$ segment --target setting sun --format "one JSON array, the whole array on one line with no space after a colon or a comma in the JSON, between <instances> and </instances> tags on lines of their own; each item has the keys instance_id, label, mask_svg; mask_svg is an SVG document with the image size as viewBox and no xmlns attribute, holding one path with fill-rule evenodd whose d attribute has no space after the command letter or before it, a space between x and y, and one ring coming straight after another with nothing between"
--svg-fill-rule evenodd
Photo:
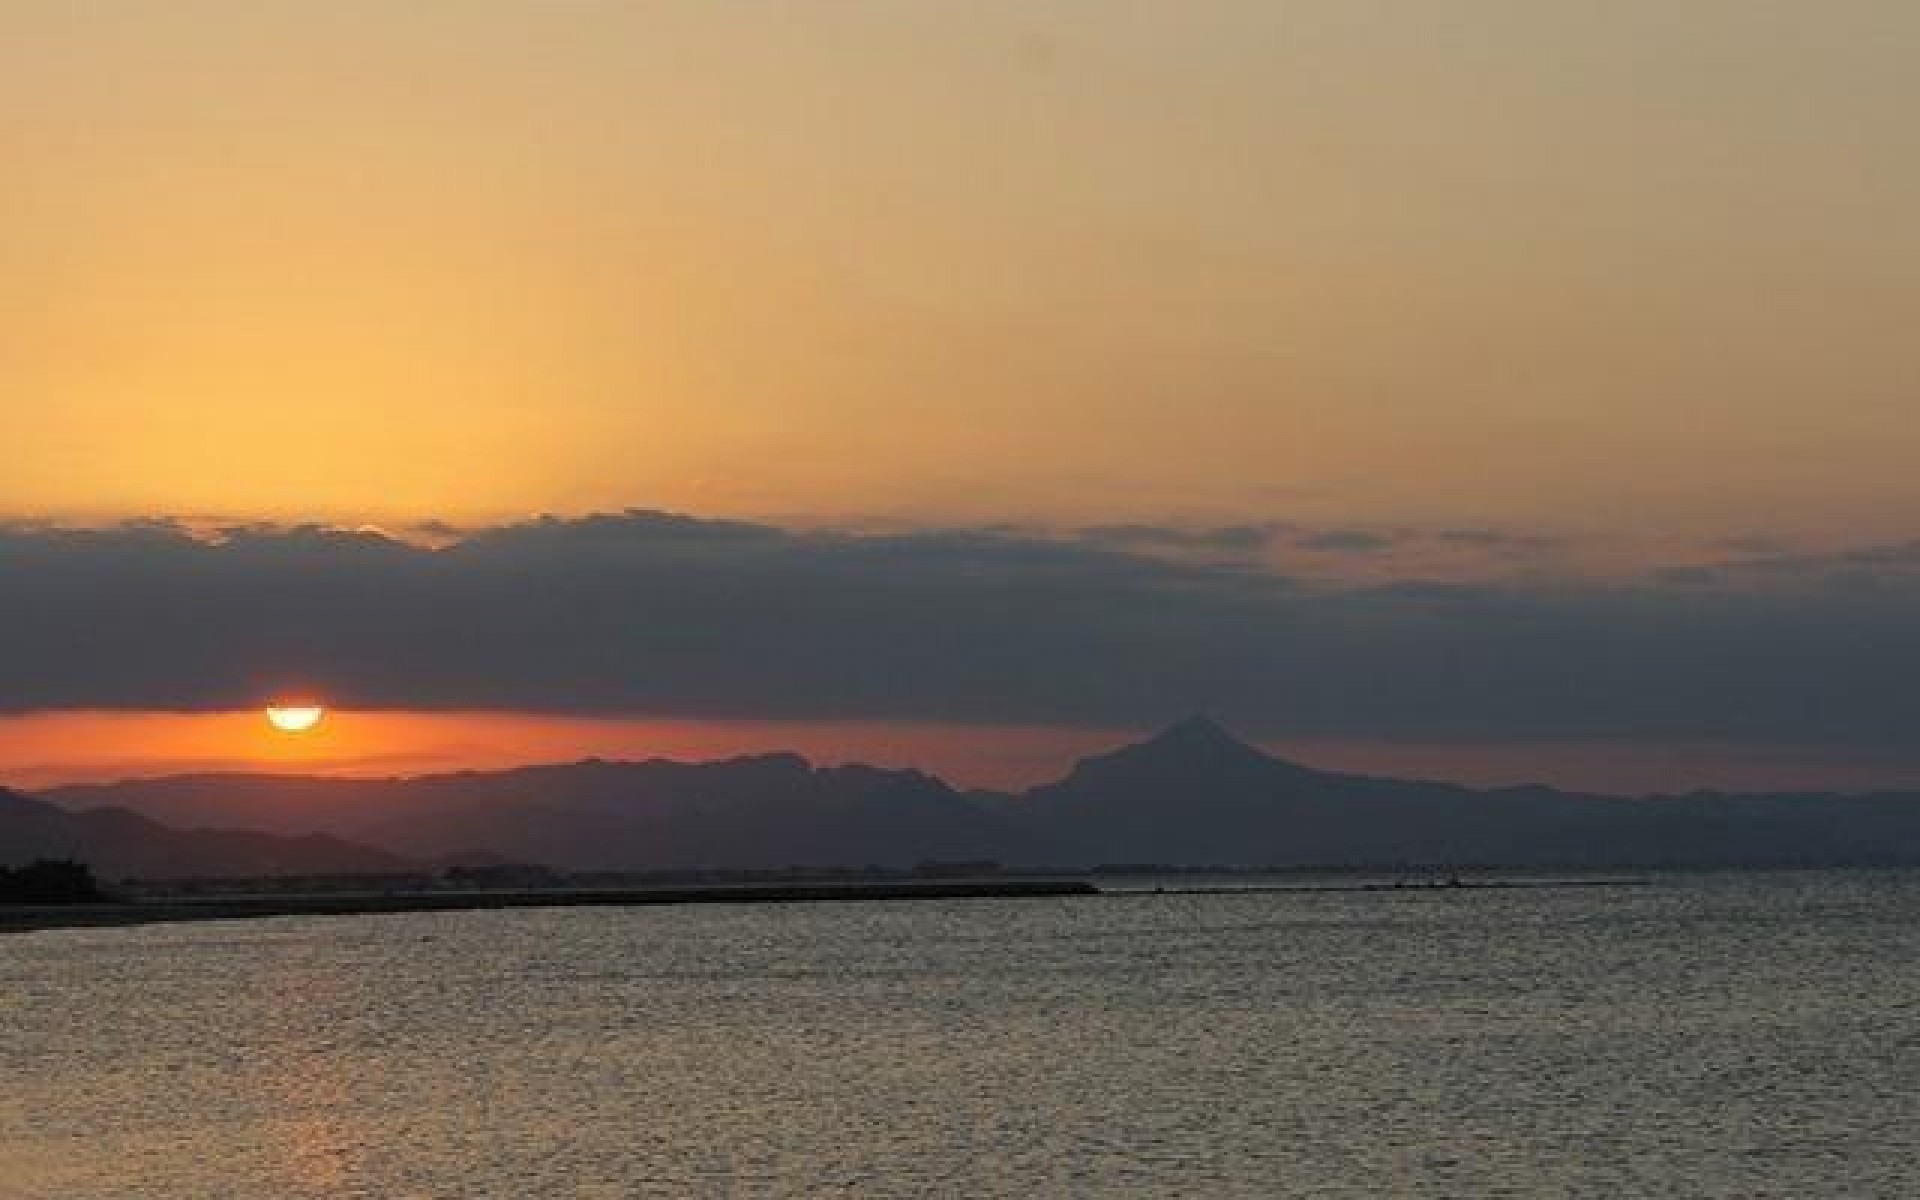
<instances>
[{"instance_id":1,"label":"setting sun","mask_svg":"<svg viewBox=\"0 0 1920 1200\"><path fill-rule=\"evenodd\" d=\"M266 709L266 717L274 728L283 732L296 733L308 731L317 725L324 715L324 709L316 704L295 706L271 706Z\"/></svg>"}]
</instances>

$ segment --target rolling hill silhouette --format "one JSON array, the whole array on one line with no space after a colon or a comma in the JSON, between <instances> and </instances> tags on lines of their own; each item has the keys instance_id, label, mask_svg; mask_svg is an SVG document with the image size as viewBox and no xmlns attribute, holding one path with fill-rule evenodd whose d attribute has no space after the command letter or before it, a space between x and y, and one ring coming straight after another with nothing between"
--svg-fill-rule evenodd
<instances>
[{"instance_id":1,"label":"rolling hill silhouette","mask_svg":"<svg viewBox=\"0 0 1920 1200\"><path fill-rule=\"evenodd\" d=\"M265 775L199 775L55 789L44 795L71 810L118 806L170 825L254 830L283 836L323 834L419 859L482 851L573 869L625 869L907 865L926 859L995 859L1008 864L1078 866L1119 862L1248 867L1483 864L1553 866L1920 863L1920 796L1720 795L1633 799L1567 793L1543 787L1486 789L1320 771L1274 757L1197 718L1143 741L1079 762L1063 779L1019 794L963 793L923 772L856 766L819 768L792 754L773 754L709 763L603 761L400 779L354 780Z\"/></svg>"},{"instance_id":2,"label":"rolling hill silhouette","mask_svg":"<svg viewBox=\"0 0 1920 1200\"><path fill-rule=\"evenodd\" d=\"M245 829L175 829L122 807L101 807L75 811L0 788L0 864L16 865L40 858L81 859L106 879L370 874L406 870L417 866L394 854L346 842L326 834L281 836Z\"/></svg>"}]
</instances>

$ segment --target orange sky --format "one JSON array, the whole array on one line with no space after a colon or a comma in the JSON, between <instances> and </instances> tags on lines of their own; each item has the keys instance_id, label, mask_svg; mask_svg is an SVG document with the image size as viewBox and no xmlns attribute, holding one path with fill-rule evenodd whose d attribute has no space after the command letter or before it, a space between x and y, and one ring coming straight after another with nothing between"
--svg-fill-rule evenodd
<instances>
[{"instance_id":1,"label":"orange sky","mask_svg":"<svg viewBox=\"0 0 1920 1200\"><path fill-rule=\"evenodd\" d=\"M780 750L800 752L820 765L853 762L928 770L958 787L1020 788L1057 779L1079 758L1104 752L1152 731L1116 729L1026 728L929 723L593 719L497 713L334 712L309 734L276 733L259 712L196 714L65 712L0 718L0 784L24 788L195 771L280 771L336 775L393 776L599 758L705 760ZM1695 788L1773 790L1797 787L1862 791L1920 786L1913 764L1786 747L1758 753L1752 746L1692 742L1545 741L1527 744L1319 738L1265 743L1271 752L1326 769L1497 786L1545 782L1571 788L1634 794Z\"/></svg>"},{"instance_id":2,"label":"orange sky","mask_svg":"<svg viewBox=\"0 0 1920 1200\"><path fill-rule=\"evenodd\" d=\"M511 0L448 3L12 0L0 13L0 376L1 514L386 520L498 518L634 506L791 520L1260 517L1720 532L1886 533L1917 505L1920 240L1901 235L1919 206L1920 7L1897 0L1792 5L1730 0L1466 0L1442 5L1263 0L1117 5L1098 0L986 0L961 6L860 0L782 6Z\"/></svg>"},{"instance_id":3,"label":"orange sky","mask_svg":"<svg viewBox=\"0 0 1920 1200\"><path fill-rule=\"evenodd\" d=\"M780 750L798 751L823 763L855 761L936 771L963 785L1000 785L1044 779L1080 756L1109 748L1131 735L1125 731L1021 729L871 722L787 722L596 719L485 712L332 712L310 732L292 735L274 730L260 712L193 714L126 712L57 712L0 718L0 782L30 788L54 783L207 770L285 771L356 775L398 775L571 760L591 756L632 759L660 757L700 760Z\"/></svg>"},{"instance_id":4,"label":"orange sky","mask_svg":"<svg viewBox=\"0 0 1920 1200\"><path fill-rule=\"evenodd\" d=\"M1919 212L1920 6L1901 0L1766 5L1744 0L1464 0L1443 4L1302 0L977 0L973 3L452 0L13 0L0 6L0 520L481 521L641 507L803 526L1263 522L1568 534L1570 572L1752 532L1829 544L1907 537L1919 502ZM198 764L402 771L598 753L708 755L777 746L937 768L977 783L1037 778L1109 735L915 726L583 721L486 714L354 714L305 741L275 740L256 717L74 713L0 720L0 777L28 781ZM1431 746L1395 763L1486 776L1491 760Z\"/></svg>"}]
</instances>

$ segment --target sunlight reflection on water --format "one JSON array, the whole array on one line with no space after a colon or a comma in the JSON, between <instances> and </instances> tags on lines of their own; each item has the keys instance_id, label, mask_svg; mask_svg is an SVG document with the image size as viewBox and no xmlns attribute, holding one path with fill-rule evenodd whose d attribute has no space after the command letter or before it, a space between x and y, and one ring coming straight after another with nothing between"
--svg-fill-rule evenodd
<instances>
[{"instance_id":1,"label":"sunlight reflection on water","mask_svg":"<svg viewBox=\"0 0 1920 1200\"><path fill-rule=\"evenodd\" d=\"M1453 894L1270 894L412 915L38 933L0 939L0 1197L960 1195L1904 1195L1919 1191L1920 876L1751 874L1667 879L1650 888Z\"/></svg>"}]
</instances>

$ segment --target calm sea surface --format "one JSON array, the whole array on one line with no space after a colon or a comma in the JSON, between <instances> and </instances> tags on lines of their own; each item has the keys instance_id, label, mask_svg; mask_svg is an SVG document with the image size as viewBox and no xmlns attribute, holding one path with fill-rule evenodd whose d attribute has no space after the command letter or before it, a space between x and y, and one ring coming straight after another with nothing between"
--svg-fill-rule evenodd
<instances>
[{"instance_id":1,"label":"calm sea surface","mask_svg":"<svg viewBox=\"0 0 1920 1200\"><path fill-rule=\"evenodd\" d=\"M765 907L531 911L258 921L0 936L0 1196L10 1198L833 1196L1920 1196L1920 876L1843 873L1666 877L1651 887L1507 892L1188 895Z\"/></svg>"}]
</instances>

